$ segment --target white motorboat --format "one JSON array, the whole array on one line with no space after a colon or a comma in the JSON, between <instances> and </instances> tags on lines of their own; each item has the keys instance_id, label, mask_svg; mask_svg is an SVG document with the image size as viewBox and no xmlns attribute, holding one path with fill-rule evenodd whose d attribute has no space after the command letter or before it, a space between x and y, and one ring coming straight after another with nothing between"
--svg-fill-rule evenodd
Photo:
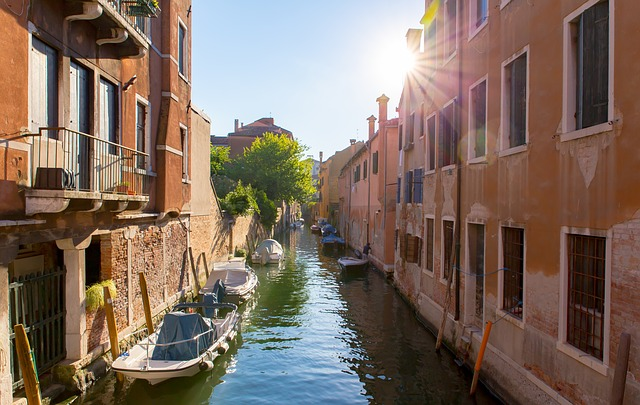
<instances>
[{"instance_id":1,"label":"white motorboat","mask_svg":"<svg viewBox=\"0 0 640 405\"><path fill-rule=\"evenodd\" d=\"M212 271L204 286L200 289L200 294L212 293L217 280L221 280L225 288L224 294L231 298L236 298L240 303L246 301L255 291L258 285L258 278L254 270L246 264L245 258L234 258L227 261L214 263Z\"/></svg>"},{"instance_id":2,"label":"white motorboat","mask_svg":"<svg viewBox=\"0 0 640 405\"><path fill-rule=\"evenodd\" d=\"M345 256L338 259L338 262L342 270L362 270L367 268L369 262L368 258L363 256L358 250L355 250L354 253L356 257Z\"/></svg>"},{"instance_id":3,"label":"white motorboat","mask_svg":"<svg viewBox=\"0 0 640 405\"><path fill-rule=\"evenodd\" d=\"M236 337L240 318L235 304L214 302L217 298L214 294L206 294L203 303L183 303L176 305L172 311L167 313L155 332L118 357L112 364L113 370L132 378L147 380L152 385L177 377L190 377L201 371L212 369L214 359L229 349L229 342ZM218 312L225 313L224 317L218 317Z\"/></svg>"},{"instance_id":4,"label":"white motorboat","mask_svg":"<svg viewBox=\"0 0 640 405\"><path fill-rule=\"evenodd\" d=\"M262 242L258 246L251 256L252 263L257 264L278 264L282 261L284 256L284 252L282 246L275 240L271 239L267 239Z\"/></svg>"}]
</instances>

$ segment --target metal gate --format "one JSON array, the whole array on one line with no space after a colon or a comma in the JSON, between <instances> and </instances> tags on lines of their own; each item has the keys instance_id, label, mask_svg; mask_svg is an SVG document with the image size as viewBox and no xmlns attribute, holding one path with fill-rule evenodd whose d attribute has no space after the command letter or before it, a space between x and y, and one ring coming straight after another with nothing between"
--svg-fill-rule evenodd
<instances>
[{"instance_id":1,"label":"metal gate","mask_svg":"<svg viewBox=\"0 0 640 405\"><path fill-rule=\"evenodd\" d=\"M11 355L11 366L14 390L23 385L22 374L19 367L15 347L15 335L12 328L17 324L23 324L36 359L37 373L41 374L66 357L65 338L65 303L64 299L65 277L65 269L55 268L57 269L11 278L9 285L9 308Z\"/></svg>"}]
</instances>

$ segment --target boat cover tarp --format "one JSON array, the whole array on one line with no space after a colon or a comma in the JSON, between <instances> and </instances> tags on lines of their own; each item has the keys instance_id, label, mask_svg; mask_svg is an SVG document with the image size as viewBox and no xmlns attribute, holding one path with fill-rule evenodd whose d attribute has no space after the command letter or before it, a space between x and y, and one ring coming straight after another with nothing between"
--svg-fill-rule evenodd
<instances>
[{"instance_id":1,"label":"boat cover tarp","mask_svg":"<svg viewBox=\"0 0 640 405\"><path fill-rule=\"evenodd\" d=\"M198 313L171 312L166 314L158 335L157 344L164 344L186 340L201 334L211 328ZM163 360L184 361L196 358L211 346L215 338L215 329L199 337L199 338L180 343L163 346L156 346L153 351L152 360Z\"/></svg>"},{"instance_id":2,"label":"boat cover tarp","mask_svg":"<svg viewBox=\"0 0 640 405\"><path fill-rule=\"evenodd\" d=\"M261 255L265 253L269 255L274 253L278 253L282 254L283 250L282 246L276 240L270 239L266 239L259 244L255 251L257 253Z\"/></svg>"}]
</instances>

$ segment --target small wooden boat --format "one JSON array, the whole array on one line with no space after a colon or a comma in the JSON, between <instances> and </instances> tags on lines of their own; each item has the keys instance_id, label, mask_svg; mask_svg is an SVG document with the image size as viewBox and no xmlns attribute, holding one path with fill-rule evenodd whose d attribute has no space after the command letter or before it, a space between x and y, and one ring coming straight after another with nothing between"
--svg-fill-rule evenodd
<instances>
[{"instance_id":1,"label":"small wooden boat","mask_svg":"<svg viewBox=\"0 0 640 405\"><path fill-rule=\"evenodd\" d=\"M175 306L171 312L167 313L155 332L118 357L112 364L113 370L132 378L143 379L154 385L173 378L193 376L201 371L213 369L213 360L228 349L230 341L235 338L239 325L240 316L237 312L237 305L217 302L216 294L206 294L202 303L182 303ZM218 317L218 313L225 313L224 317Z\"/></svg>"},{"instance_id":2,"label":"small wooden boat","mask_svg":"<svg viewBox=\"0 0 640 405\"><path fill-rule=\"evenodd\" d=\"M224 293L228 298L237 299L238 303L242 303L253 295L258 285L258 278L254 270L246 264L245 258L234 258L227 261L214 263L212 271L204 286L199 290L201 295L213 292L217 280L221 280L225 288Z\"/></svg>"},{"instance_id":3,"label":"small wooden boat","mask_svg":"<svg viewBox=\"0 0 640 405\"><path fill-rule=\"evenodd\" d=\"M310 227L311 232L316 234L320 234L321 233L321 229L320 226L316 225L317 224L312 224Z\"/></svg>"},{"instance_id":4,"label":"small wooden boat","mask_svg":"<svg viewBox=\"0 0 640 405\"><path fill-rule=\"evenodd\" d=\"M356 257L346 256L342 257L338 259L338 263L343 270L363 270L367 268L369 262L368 258L364 257L358 250L353 250Z\"/></svg>"},{"instance_id":5,"label":"small wooden boat","mask_svg":"<svg viewBox=\"0 0 640 405\"><path fill-rule=\"evenodd\" d=\"M282 261L284 256L284 252L282 246L275 240L271 239L267 239L262 242L258 246L251 256L252 263L257 264L278 264Z\"/></svg>"}]
</instances>

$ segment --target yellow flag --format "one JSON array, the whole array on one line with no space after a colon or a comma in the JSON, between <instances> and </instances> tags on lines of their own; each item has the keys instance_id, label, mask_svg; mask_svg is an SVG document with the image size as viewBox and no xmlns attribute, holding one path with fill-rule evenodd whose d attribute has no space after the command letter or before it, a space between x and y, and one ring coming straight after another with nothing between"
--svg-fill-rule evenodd
<instances>
[{"instance_id":1,"label":"yellow flag","mask_svg":"<svg viewBox=\"0 0 640 405\"><path fill-rule=\"evenodd\" d=\"M427 26L431 25L431 24L435 19L439 6L440 0L433 0L427 8L424 15L420 21L421 24Z\"/></svg>"}]
</instances>

